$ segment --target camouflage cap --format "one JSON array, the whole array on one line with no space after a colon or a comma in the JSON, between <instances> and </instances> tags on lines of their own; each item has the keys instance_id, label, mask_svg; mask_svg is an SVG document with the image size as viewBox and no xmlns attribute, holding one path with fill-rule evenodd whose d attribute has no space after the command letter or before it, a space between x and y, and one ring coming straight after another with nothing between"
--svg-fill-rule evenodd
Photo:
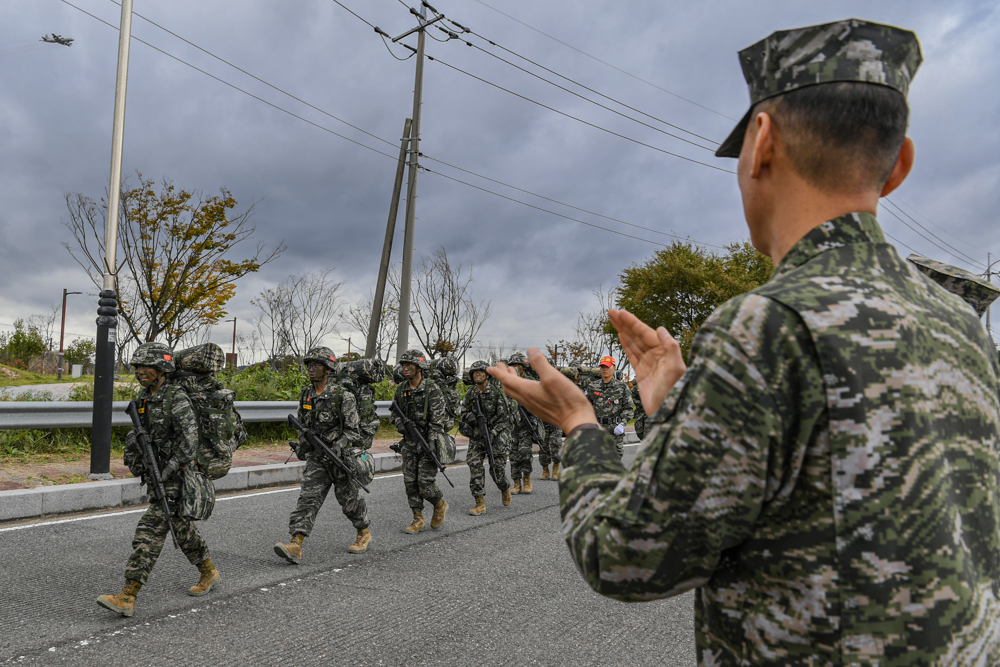
<instances>
[{"instance_id":1,"label":"camouflage cap","mask_svg":"<svg viewBox=\"0 0 1000 667\"><path fill-rule=\"evenodd\" d=\"M948 291L960 297L972 306L981 318L989 307L1000 295L1000 289L981 277L960 268L913 254L906 258L911 262L922 272Z\"/></svg>"},{"instance_id":2,"label":"camouflage cap","mask_svg":"<svg viewBox=\"0 0 1000 667\"><path fill-rule=\"evenodd\" d=\"M427 370L430 365L424 353L419 350L413 349L404 352L398 359L399 364L406 363L412 364L423 370Z\"/></svg>"},{"instance_id":3,"label":"camouflage cap","mask_svg":"<svg viewBox=\"0 0 1000 667\"><path fill-rule=\"evenodd\" d=\"M179 351L175 354L173 360L178 370L202 374L219 372L225 368L225 353L218 344L210 342Z\"/></svg>"},{"instance_id":4,"label":"camouflage cap","mask_svg":"<svg viewBox=\"0 0 1000 667\"><path fill-rule=\"evenodd\" d=\"M811 85L839 82L863 82L891 87L906 96L911 82L922 60L921 48L914 32L895 27L856 19L848 19L825 24L775 32L768 37L739 52L740 61L750 92L751 101L750 108L715 154L719 157L739 157L745 132L754 106L763 100Z\"/></svg>"},{"instance_id":5,"label":"camouflage cap","mask_svg":"<svg viewBox=\"0 0 1000 667\"><path fill-rule=\"evenodd\" d=\"M469 368L469 372L470 374L476 371L481 371L485 373L489 365L486 361L481 360L477 360L472 363Z\"/></svg>"},{"instance_id":6,"label":"camouflage cap","mask_svg":"<svg viewBox=\"0 0 1000 667\"><path fill-rule=\"evenodd\" d=\"M307 363L311 361L315 361L323 364L331 370L338 371L338 362L335 354L330 348L323 346L318 346L310 349L303 358L303 363Z\"/></svg>"},{"instance_id":7,"label":"camouflage cap","mask_svg":"<svg viewBox=\"0 0 1000 667\"><path fill-rule=\"evenodd\" d=\"M513 352L507 359L505 363L509 366L519 365L526 368L530 368L530 364L526 356L519 352Z\"/></svg>"},{"instance_id":8,"label":"camouflage cap","mask_svg":"<svg viewBox=\"0 0 1000 667\"><path fill-rule=\"evenodd\" d=\"M173 360L173 352L170 347L162 343L153 342L141 344L135 351L130 360L129 365L133 367L144 366L152 367L166 373L171 373L175 371L175 364Z\"/></svg>"}]
</instances>

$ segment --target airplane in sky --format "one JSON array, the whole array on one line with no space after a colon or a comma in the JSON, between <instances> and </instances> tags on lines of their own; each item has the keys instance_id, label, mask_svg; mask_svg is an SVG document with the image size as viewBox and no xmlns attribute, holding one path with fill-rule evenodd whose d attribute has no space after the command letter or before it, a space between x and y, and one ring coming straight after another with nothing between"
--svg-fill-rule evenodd
<instances>
[{"instance_id":1,"label":"airplane in sky","mask_svg":"<svg viewBox=\"0 0 1000 667\"><path fill-rule=\"evenodd\" d=\"M40 41L49 43L53 43L63 45L68 47L72 46L73 38L63 37L60 35L54 33L50 35L43 35Z\"/></svg>"}]
</instances>

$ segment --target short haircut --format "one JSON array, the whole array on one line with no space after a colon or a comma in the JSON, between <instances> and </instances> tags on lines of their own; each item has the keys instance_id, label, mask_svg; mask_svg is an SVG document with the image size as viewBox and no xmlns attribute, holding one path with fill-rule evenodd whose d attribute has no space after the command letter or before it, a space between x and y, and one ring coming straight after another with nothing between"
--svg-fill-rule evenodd
<instances>
[{"instance_id":1,"label":"short haircut","mask_svg":"<svg viewBox=\"0 0 1000 667\"><path fill-rule=\"evenodd\" d=\"M909 110L905 97L897 90L881 85L858 82L840 82L800 88L759 103L754 112L767 111L780 135L793 166L799 174L815 187L836 192L881 189L891 173L906 135Z\"/></svg>"}]
</instances>

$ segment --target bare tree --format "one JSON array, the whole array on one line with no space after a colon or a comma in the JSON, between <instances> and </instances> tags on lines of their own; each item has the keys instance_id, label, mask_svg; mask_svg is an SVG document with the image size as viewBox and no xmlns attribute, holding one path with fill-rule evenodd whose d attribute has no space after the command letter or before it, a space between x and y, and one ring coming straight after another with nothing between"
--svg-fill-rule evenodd
<instances>
[{"instance_id":1,"label":"bare tree","mask_svg":"<svg viewBox=\"0 0 1000 667\"><path fill-rule=\"evenodd\" d=\"M32 328L36 329L42 337L49 350L54 349L59 343L54 339L55 331L55 322L60 316L60 306L52 305L50 311L38 314L33 314L28 317L27 324L29 329Z\"/></svg>"},{"instance_id":2,"label":"bare tree","mask_svg":"<svg viewBox=\"0 0 1000 667\"><path fill-rule=\"evenodd\" d=\"M627 376L630 372L630 364L610 323L608 316L608 310L617 306L619 295L617 287L605 289L600 284L593 294L597 301L597 308L592 311L580 311L575 328L576 342L585 346L592 356L587 362L595 366L603 355L612 355L618 360L617 369Z\"/></svg>"},{"instance_id":3,"label":"bare tree","mask_svg":"<svg viewBox=\"0 0 1000 667\"><path fill-rule=\"evenodd\" d=\"M475 356L475 360L481 360L491 364L504 360L520 348L516 343L510 345L506 344L506 341L502 340L497 342L481 343L476 343L471 349Z\"/></svg>"},{"instance_id":4,"label":"bare tree","mask_svg":"<svg viewBox=\"0 0 1000 667\"><path fill-rule=\"evenodd\" d=\"M236 342L237 358L245 365L256 363L258 359L258 350L262 350L261 340L257 331L251 331L250 334L237 333Z\"/></svg>"},{"instance_id":5,"label":"bare tree","mask_svg":"<svg viewBox=\"0 0 1000 667\"><path fill-rule=\"evenodd\" d=\"M475 341L476 336L491 313L491 303L487 301L476 301L470 292L473 279L471 262L466 273L463 264L452 268L444 248L440 248L429 257L424 257L418 270L414 273L413 280L410 322L426 352L432 359L441 356L462 357ZM393 287L398 295L398 278Z\"/></svg>"},{"instance_id":6,"label":"bare tree","mask_svg":"<svg viewBox=\"0 0 1000 667\"><path fill-rule=\"evenodd\" d=\"M328 269L321 272L309 272L296 276L291 276L283 283L262 292L250 302L260 310L256 322L258 334L262 340L270 342L270 355L272 359L290 355L301 357L311 348L319 344L324 337L337 331L342 319L340 294L344 282L334 282Z\"/></svg>"},{"instance_id":7,"label":"bare tree","mask_svg":"<svg viewBox=\"0 0 1000 667\"><path fill-rule=\"evenodd\" d=\"M396 341L398 329L398 294L391 289L386 291L381 316L379 329L376 339L376 356L385 362L389 362L391 351ZM364 340L368 339L372 309L374 305L374 293L373 291L360 303L349 307L346 319L348 323L354 330L359 332ZM390 285L394 284L398 285L398 268L394 266L389 269L392 275L388 280ZM359 342L358 348L362 347Z\"/></svg>"}]
</instances>

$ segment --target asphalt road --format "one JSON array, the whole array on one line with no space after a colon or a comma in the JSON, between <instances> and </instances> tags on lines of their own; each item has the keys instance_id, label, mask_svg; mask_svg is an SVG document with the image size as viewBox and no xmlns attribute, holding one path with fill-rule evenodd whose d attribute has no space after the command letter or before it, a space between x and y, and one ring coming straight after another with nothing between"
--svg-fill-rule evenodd
<instances>
[{"instance_id":1,"label":"asphalt road","mask_svg":"<svg viewBox=\"0 0 1000 667\"><path fill-rule=\"evenodd\" d=\"M469 517L468 471L464 466L448 469L455 490L438 477L451 508L442 529L409 536L402 533L410 518L399 475L375 478L369 503L374 541L364 555L346 553L355 533L331 494L297 567L274 556L273 543L287 540L287 518L297 499L297 488L219 498L212 518L200 525L223 581L207 596L193 599L185 592L198 578L197 570L168 543L147 585L140 591L135 616L127 620L95 605L98 594L118 591L140 509L0 528L0 662L121 665L338 664L385 665L694 665L693 601L690 595L652 603L625 604L593 594L576 572L559 531L557 483L536 481L534 494L515 496L510 507L502 508L497 491L487 494L487 514Z\"/></svg>"}]
</instances>

